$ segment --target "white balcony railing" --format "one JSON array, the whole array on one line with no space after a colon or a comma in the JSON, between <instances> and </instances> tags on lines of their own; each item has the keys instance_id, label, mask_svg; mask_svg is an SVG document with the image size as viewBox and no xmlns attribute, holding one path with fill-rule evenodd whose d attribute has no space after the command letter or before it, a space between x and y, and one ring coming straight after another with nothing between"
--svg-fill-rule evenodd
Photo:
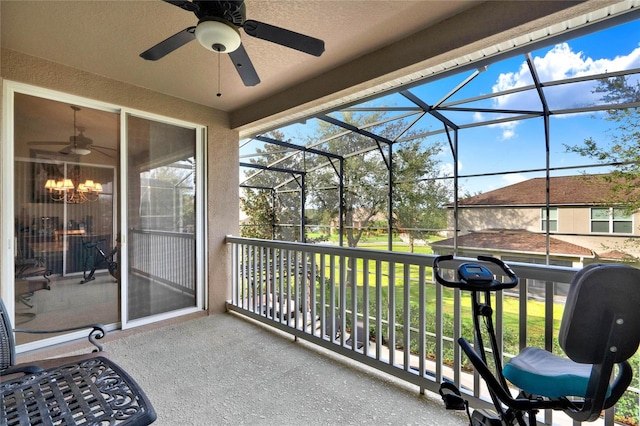
<instances>
[{"instance_id":1,"label":"white balcony railing","mask_svg":"<svg viewBox=\"0 0 640 426\"><path fill-rule=\"evenodd\" d=\"M490 407L489 396L478 375L473 373L456 342L460 336L473 340L469 297L461 292L442 288L432 280L433 256L299 243L241 238L228 236L226 240L232 247L233 280L232 297L227 308L306 340L419 386L421 393L427 390L437 393L442 380L451 380L463 390L474 407ZM505 360L525 346L538 346L558 351L557 334L564 305L563 296L576 270L571 268L509 263L520 279L520 284L509 294L498 293L494 296L496 329L499 343L503 349ZM624 415L638 421L638 388L636 380L629 393ZM546 412L539 415L538 420L547 424L572 423L560 412ZM606 412L600 423L614 425L615 407ZM637 363L634 367L636 377L639 369Z\"/></svg>"}]
</instances>

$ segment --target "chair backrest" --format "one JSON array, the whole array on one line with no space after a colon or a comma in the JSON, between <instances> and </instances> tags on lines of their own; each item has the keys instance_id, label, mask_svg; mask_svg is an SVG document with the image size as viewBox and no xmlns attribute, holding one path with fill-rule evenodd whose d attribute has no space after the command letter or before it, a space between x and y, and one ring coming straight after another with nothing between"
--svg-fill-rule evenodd
<instances>
[{"instance_id":1,"label":"chair backrest","mask_svg":"<svg viewBox=\"0 0 640 426\"><path fill-rule=\"evenodd\" d=\"M0 373L15 363L15 344L13 336L13 330L11 324L11 322L4 304L0 298Z\"/></svg>"},{"instance_id":2,"label":"chair backrest","mask_svg":"<svg viewBox=\"0 0 640 426\"><path fill-rule=\"evenodd\" d=\"M571 284L567 298L559 335L559 343L569 358L576 362L590 364L600 364L604 356L609 350L609 338L615 326L617 335L621 333L624 338L616 342L613 362L618 363L624 361L636 353L640 340L640 270L627 265L617 264L594 264L586 267L576 274Z\"/></svg>"}]
</instances>

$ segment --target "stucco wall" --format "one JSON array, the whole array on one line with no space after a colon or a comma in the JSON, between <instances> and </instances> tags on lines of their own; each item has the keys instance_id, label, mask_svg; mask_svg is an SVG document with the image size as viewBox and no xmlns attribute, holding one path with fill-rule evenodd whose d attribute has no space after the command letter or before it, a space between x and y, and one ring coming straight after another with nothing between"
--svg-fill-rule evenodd
<instances>
[{"instance_id":1,"label":"stucco wall","mask_svg":"<svg viewBox=\"0 0 640 426\"><path fill-rule=\"evenodd\" d=\"M464 233L472 231L480 231L488 229L525 229L529 231L536 232L540 231L540 209L498 208L461 208L458 210L459 218L459 224L458 228ZM452 221L452 215L449 215L449 220ZM453 227L453 222L450 226Z\"/></svg>"},{"instance_id":2,"label":"stucco wall","mask_svg":"<svg viewBox=\"0 0 640 426\"><path fill-rule=\"evenodd\" d=\"M121 106L200 124L206 126L208 135L207 148L207 189L208 203L206 212L208 260L208 305L210 313L224 311L226 300L230 299L230 274L229 265L230 253L224 242L224 237L229 234L238 234L238 133L229 129L229 119L226 113L207 107L164 95L134 86L9 50L2 49L0 75L4 79L28 84L67 93Z\"/></svg>"}]
</instances>

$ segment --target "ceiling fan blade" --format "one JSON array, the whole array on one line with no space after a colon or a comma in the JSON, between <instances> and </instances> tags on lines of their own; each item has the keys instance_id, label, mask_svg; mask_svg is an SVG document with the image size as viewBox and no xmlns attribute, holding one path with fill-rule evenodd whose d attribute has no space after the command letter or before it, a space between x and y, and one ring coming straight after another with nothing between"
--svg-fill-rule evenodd
<instances>
[{"instance_id":1,"label":"ceiling fan blade","mask_svg":"<svg viewBox=\"0 0 640 426\"><path fill-rule=\"evenodd\" d=\"M70 141L29 141L27 144L31 146L39 145L43 146L44 145L68 145Z\"/></svg>"},{"instance_id":2,"label":"ceiling fan blade","mask_svg":"<svg viewBox=\"0 0 640 426\"><path fill-rule=\"evenodd\" d=\"M107 146L93 145L92 143L91 148L92 149L110 150L116 152L118 152L118 150L117 148L105 147Z\"/></svg>"},{"instance_id":3,"label":"ceiling fan blade","mask_svg":"<svg viewBox=\"0 0 640 426\"><path fill-rule=\"evenodd\" d=\"M278 44L316 56L320 56L324 51L324 41L305 35L268 24L253 20L246 20L243 26L244 30L248 35Z\"/></svg>"},{"instance_id":4,"label":"ceiling fan blade","mask_svg":"<svg viewBox=\"0 0 640 426\"><path fill-rule=\"evenodd\" d=\"M243 45L241 44L235 51L229 53L229 56L237 70L245 86L254 86L261 82L254 67Z\"/></svg>"},{"instance_id":5,"label":"ceiling fan blade","mask_svg":"<svg viewBox=\"0 0 640 426\"><path fill-rule=\"evenodd\" d=\"M116 151L115 149L109 148L104 147L92 146L92 150L106 156L112 158L116 158L114 157L116 156L111 153L107 153L106 150L111 150Z\"/></svg>"},{"instance_id":6,"label":"ceiling fan blade","mask_svg":"<svg viewBox=\"0 0 640 426\"><path fill-rule=\"evenodd\" d=\"M70 145L67 146L59 150L58 153L62 154L67 155L72 153L71 149L74 147Z\"/></svg>"},{"instance_id":7,"label":"ceiling fan blade","mask_svg":"<svg viewBox=\"0 0 640 426\"><path fill-rule=\"evenodd\" d=\"M172 4L190 12L195 12L199 10L199 6L196 4L190 1L184 0L163 0L166 2Z\"/></svg>"},{"instance_id":8,"label":"ceiling fan blade","mask_svg":"<svg viewBox=\"0 0 640 426\"><path fill-rule=\"evenodd\" d=\"M195 26L191 26L177 33L154 46L139 55L143 59L155 61L161 58L189 42L195 39Z\"/></svg>"}]
</instances>

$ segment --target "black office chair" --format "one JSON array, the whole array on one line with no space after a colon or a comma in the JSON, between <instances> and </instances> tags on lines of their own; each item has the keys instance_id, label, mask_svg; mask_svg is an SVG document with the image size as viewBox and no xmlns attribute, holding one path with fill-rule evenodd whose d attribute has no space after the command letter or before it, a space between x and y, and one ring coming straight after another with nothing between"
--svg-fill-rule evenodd
<instances>
[{"instance_id":1,"label":"black office chair","mask_svg":"<svg viewBox=\"0 0 640 426\"><path fill-rule=\"evenodd\" d=\"M20 238L19 242L16 246L15 269L15 300L30 309L34 307L31 300L35 292L39 290L50 290L50 280L49 276L51 272L48 268L44 259L35 255L33 251L29 246L25 238ZM18 315L25 317L29 320L34 319L37 314L22 312Z\"/></svg>"},{"instance_id":2,"label":"black office chair","mask_svg":"<svg viewBox=\"0 0 640 426\"><path fill-rule=\"evenodd\" d=\"M45 260L41 257L37 256L30 247L25 237L18 239L18 243L16 246L15 269L15 276L17 280L38 277L49 283L49 276L51 272L47 267Z\"/></svg>"},{"instance_id":3,"label":"black office chair","mask_svg":"<svg viewBox=\"0 0 640 426\"><path fill-rule=\"evenodd\" d=\"M569 358L557 356L538 348L526 348L506 365L503 371L505 378L525 392L553 399L578 398L567 405L564 411L572 418L578 421L592 421L599 417L601 411L614 405L626 390L632 379L632 368L627 360L637 352L640 341L640 270L629 266L617 264L604 265L595 263L584 268L574 277L567 298L559 335L559 344ZM618 367L614 381L609 383L616 364Z\"/></svg>"}]
</instances>

